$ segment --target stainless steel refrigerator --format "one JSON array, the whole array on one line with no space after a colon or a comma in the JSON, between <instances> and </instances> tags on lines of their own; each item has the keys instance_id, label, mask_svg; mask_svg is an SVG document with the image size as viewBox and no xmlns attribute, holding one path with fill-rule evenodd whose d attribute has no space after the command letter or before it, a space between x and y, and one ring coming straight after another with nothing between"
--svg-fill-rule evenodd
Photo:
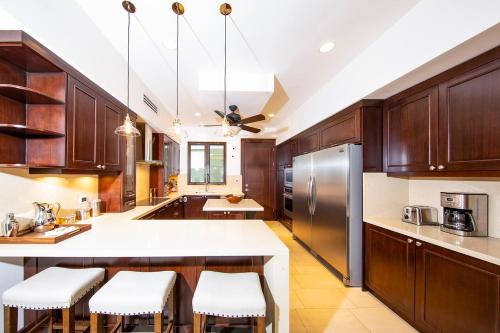
<instances>
[{"instance_id":1,"label":"stainless steel refrigerator","mask_svg":"<svg viewBox=\"0 0 500 333\"><path fill-rule=\"evenodd\" d=\"M344 284L351 286L360 286L362 278L362 148L358 145L346 144L295 157L293 163L293 234L297 238L342 275Z\"/></svg>"}]
</instances>

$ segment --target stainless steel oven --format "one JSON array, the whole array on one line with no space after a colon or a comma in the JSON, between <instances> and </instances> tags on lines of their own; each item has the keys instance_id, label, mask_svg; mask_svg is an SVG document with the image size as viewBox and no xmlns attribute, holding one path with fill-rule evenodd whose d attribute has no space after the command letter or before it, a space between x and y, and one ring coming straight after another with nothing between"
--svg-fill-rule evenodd
<instances>
[{"instance_id":1,"label":"stainless steel oven","mask_svg":"<svg viewBox=\"0 0 500 333\"><path fill-rule=\"evenodd\" d=\"M284 171L284 186L288 188L292 188L293 186L293 169L291 168L285 168Z\"/></svg>"},{"instance_id":2,"label":"stainless steel oven","mask_svg":"<svg viewBox=\"0 0 500 333\"><path fill-rule=\"evenodd\" d=\"M285 215L291 219L292 218L293 210L293 191L291 187L284 187L283 198L283 207L284 215Z\"/></svg>"}]
</instances>

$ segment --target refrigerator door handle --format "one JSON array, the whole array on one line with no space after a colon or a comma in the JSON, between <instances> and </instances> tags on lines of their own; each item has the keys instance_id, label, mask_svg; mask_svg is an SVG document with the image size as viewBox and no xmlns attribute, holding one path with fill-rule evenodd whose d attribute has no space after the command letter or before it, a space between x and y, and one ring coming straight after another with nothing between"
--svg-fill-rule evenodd
<instances>
[{"instance_id":1,"label":"refrigerator door handle","mask_svg":"<svg viewBox=\"0 0 500 333\"><path fill-rule=\"evenodd\" d=\"M307 184L307 205L309 213L310 215L311 213L311 177L310 175Z\"/></svg>"},{"instance_id":2,"label":"refrigerator door handle","mask_svg":"<svg viewBox=\"0 0 500 333\"><path fill-rule=\"evenodd\" d=\"M314 215L316 208L317 198L316 183L315 178L313 175L311 182L311 215Z\"/></svg>"}]
</instances>

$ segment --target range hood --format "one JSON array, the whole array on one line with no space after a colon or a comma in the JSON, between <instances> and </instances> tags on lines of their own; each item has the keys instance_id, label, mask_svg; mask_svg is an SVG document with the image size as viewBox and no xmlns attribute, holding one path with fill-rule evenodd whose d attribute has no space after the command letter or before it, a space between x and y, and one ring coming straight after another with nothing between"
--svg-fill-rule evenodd
<instances>
[{"instance_id":1,"label":"range hood","mask_svg":"<svg viewBox=\"0 0 500 333\"><path fill-rule=\"evenodd\" d=\"M145 123L137 123L137 129L140 131L141 135L140 137L137 137L136 150L136 163L143 164L159 166L163 165L163 161L153 159L153 135L151 127Z\"/></svg>"}]
</instances>

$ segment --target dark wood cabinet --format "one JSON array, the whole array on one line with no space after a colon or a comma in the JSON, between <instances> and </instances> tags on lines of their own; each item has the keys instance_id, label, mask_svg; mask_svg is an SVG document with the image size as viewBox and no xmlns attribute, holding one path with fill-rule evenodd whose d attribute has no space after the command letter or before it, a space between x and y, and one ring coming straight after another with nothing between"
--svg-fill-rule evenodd
<instances>
[{"instance_id":1,"label":"dark wood cabinet","mask_svg":"<svg viewBox=\"0 0 500 333\"><path fill-rule=\"evenodd\" d=\"M297 147L297 140L288 140L276 146L276 159L278 167L291 167L293 164L293 157L298 154Z\"/></svg>"},{"instance_id":2,"label":"dark wood cabinet","mask_svg":"<svg viewBox=\"0 0 500 333\"><path fill-rule=\"evenodd\" d=\"M208 212L208 219L213 220L240 220L245 219L245 212L240 212L220 211L215 211L213 212Z\"/></svg>"},{"instance_id":3,"label":"dark wood cabinet","mask_svg":"<svg viewBox=\"0 0 500 333\"><path fill-rule=\"evenodd\" d=\"M158 209L153 217L153 219L160 220L169 220L184 219L184 207L183 203L180 198Z\"/></svg>"},{"instance_id":4,"label":"dark wood cabinet","mask_svg":"<svg viewBox=\"0 0 500 333\"><path fill-rule=\"evenodd\" d=\"M320 146L319 143L319 132L317 129L313 129L313 130L305 132L298 137L298 153L299 155L308 153L313 152L319 150Z\"/></svg>"},{"instance_id":5,"label":"dark wood cabinet","mask_svg":"<svg viewBox=\"0 0 500 333\"><path fill-rule=\"evenodd\" d=\"M114 130L123 122L125 111L89 87L70 76L68 82L67 136L67 168L71 169L103 171L120 171L122 167L122 161L123 147L125 143L123 138L115 134Z\"/></svg>"},{"instance_id":6,"label":"dark wood cabinet","mask_svg":"<svg viewBox=\"0 0 500 333\"><path fill-rule=\"evenodd\" d=\"M126 143L126 139L117 135L114 133L115 129L123 123L125 111L121 109L111 102L103 98L102 101L102 108L100 114L102 118L100 129L101 129L100 137L104 142L98 146L102 150L101 154L102 160L100 163L103 169L109 171L119 171L122 167L122 154L125 153L123 147Z\"/></svg>"},{"instance_id":7,"label":"dark wood cabinet","mask_svg":"<svg viewBox=\"0 0 500 333\"><path fill-rule=\"evenodd\" d=\"M384 107L384 171L389 172L424 171L437 170L438 108L438 88L435 86L392 103L387 103Z\"/></svg>"},{"instance_id":8,"label":"dark wood cabinet","mask_svg":"<svg viewBox=\"0 0 500 333\"><path fill-rule=\"evenodd\" d=\"M337 117L320 128L319 133L320 149L322 149L341 144L348 143L357 143L361 142L361 109L355 109L355 110L337 118Z\"/></svg>"},{"instance_id":9,"label":"dark wood cabinet","mask_svg":"<svg viewBox=\"0 0 500 333\"><path fill-rule=\"evenodd\" d=\"M75 169L98 169L99 161L99 151L98 146L100 142L98 137L99 133L98 124L99 124L98 105L98 93L72 77L70 75L68 79L67 136L67 167Z\"/></svg>"},{"instance_id":10,"label":"dark wood cabinet","mask_svg":"<svg viewBox=\"0 0 500 333\"><path fill-rule=\"evenodd\" d=\"M186 200L184 204L184 219L207 219L208 214L202 210L207 200L212 198L215 199L221 198L219 196L191 195L186 196Z\"/></svg>"},{"instance_id":11,"label":"dark wood cabinet","mask_svg":"<svg viewBox=\"0 0 500 333\"><path fill-rule=\"evenodd\" d=\"M480 170L500 170L500 59L494 61L461 75L455 77L440 85L439 90L439 165L442 170L453 171Z\"/></svg>"},{"instance_id":12,"label":"dark wood cabinet","mask_svg":"<svg viewBox=\"0 0 500 333\"><path fill-rule=\"evenodd\" d=\"M415 274L415 245L412 239L402 235L366 224L365 226L364 269L364 278L366 286L382 299L388 305L403 315L405 319L410 321L414 320L414 296Z\"/></svg>"},{"instance_id":13,"label":"dark wood cabinet","mask_svg":"<svg viewBox=\"0 0 500 333\"><path fill-rule=\"evenodd\" d=\"M500 267L495 265L429 244L421 242L416 242L417 246L416 257L415 315L416 325L424 331L429 332L500 332Z\"/></svg>"},{"instance_id":14,"label":"dark wood cabinet","mask_svg":"<svg viewBox=\"0 0 500 333\"><path fill-rule=\"evenodd\" d=\"M378 227L365 223L364 230L364 286L421 332L500 332L500 266L496 265Z\"/></svg>"}]
</instances>

